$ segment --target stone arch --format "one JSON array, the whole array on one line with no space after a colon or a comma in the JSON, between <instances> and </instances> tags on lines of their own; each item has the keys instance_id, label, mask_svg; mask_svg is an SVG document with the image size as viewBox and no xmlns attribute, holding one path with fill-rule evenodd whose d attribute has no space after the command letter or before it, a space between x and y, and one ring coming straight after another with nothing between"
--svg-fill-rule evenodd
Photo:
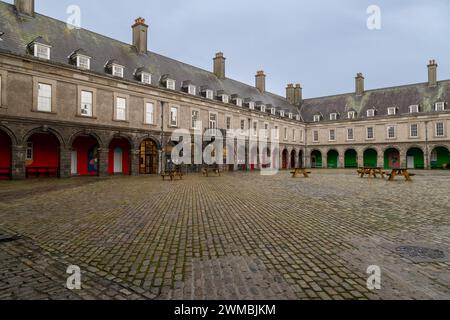
<instances>
[{"instance_id":1,"label":"stone arch","mask_svg":"<svg viewBox=\"0 0 450 320\"><path fill-rule=\"evenodd\" d=\"M400 168L401 166L402 161L401 156L401 148L393 146L387 146L389 147L385 147L383 152L384 156L384 167L385 169L389 169Z\"/></svg>"},{"instance_id":2,"label":"stone arch","mask_svg":"<svg viewBox=\"0 0 450 320\"><path fill-rule=\"evenodd\" d=\"M406 163L408 168L411 169L424 169L426 166L425 157L425 153L421 146L414 145L410 145L406 150Z\"/></svg>"},{"instance_id":3,"label":"stone arch","mask_svg":"<svg viewBox=\"0 0 450 320\"><path fill-rule=\"evenodd\" d=\"M161 151L163 148L161 141L157 138L152 135L146 135L148 136L143 136L137 139L137 141L135 144L138 149L142 144L143 142L147 140L151 140L156 144L157 148L157 150Z\"/></svg>"},{"instance_id":4,"label":"stone arch","mask_svg":"<svg viewBox=\"0 0 450 320\"><path fill-rule=\"evenodd\" d=\"M431 169L450 169L450 148L448 145L442 144L436 144L431 147L430 148L430 165Z\"/></svg>"},{"instance_id":5,"label":"stone arch","mask_svg":"<svg viewBox=\"0 0 450 320\"><path fill-rule=\"evenodd\" d=\"M133 139L133 137L127 134L121 133L115 133L117 134L110 135L107 141L107 145L110 146L112 142L116 139L123 139L127 140L130 146L131 150L135 150L137 146L135 144L135 139Z\"/></svg>"},{"instance_id":6,"label":"stone arch","mask_svg":"<svg viewBox=\"0 0 450 320\"><path fill-rule=\"evenodd\" d=\"M312 168L321 168L323 167L323 163L322 158L323 160L323 154L322 150L318 149L312 149L310 153L311 165Z\"/></svg>"},{"instance_id":7,"label":"stone arch","mask_svg":"<svg viewBox=\"0 0 450 320\"><path fill-rule=\"evenodd\" d=\"M16 135L11 129L6 126L0 124L0 131L6 132L4 133L7 135L8 135L11 141L12 146L13 146L17 145L19 141Z\"/></svg>"},{"instance_id":8,"label":"stone arch","mask_svg":"<svg viewBox=\"0 0 450 320\"><path fill-rule=\"evenodd\" d=\"M96 139L100 149L104 149L108 147L104 145L104 139L101 138L100 134L96 133L95 131L89 130L81 130L83 131L78 131L74 133L70 136L69 141L67 145L71 148L73 144L76 139L80 136L90 136L95 139Z\"/></svg>"},{"instance_id":9,"label":"stone arch","mask_svg":"<svg viewBox=\"0 0 450 320\"><path fill-rule=\"evenodd\" d=\"M55 136L58 140L61 148L65 147L66 145L65 141L62 135L55 129L43 126L29 130L22 138L21 144L24 145L26 144L30 137L37 133L49 133Z\"/></svg>"}]
</instances>

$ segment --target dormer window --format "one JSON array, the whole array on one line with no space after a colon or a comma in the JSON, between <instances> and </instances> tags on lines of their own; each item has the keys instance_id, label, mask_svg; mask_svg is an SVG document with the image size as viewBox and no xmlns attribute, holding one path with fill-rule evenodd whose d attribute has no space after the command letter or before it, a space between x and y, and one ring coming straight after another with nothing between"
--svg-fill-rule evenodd
<instances>
[{"instance_id":1,"label":"dormer window","mask_svg":"<svg viewBox=\"0 0 450 320\"><path fill-rule=\"evenodd\" d=\"M314 115L313 121L316 122L320 122L321 120L321 115Z\"/></svg>"},{"instance_id":2,"label":"dormer window","mask_svg":"<svg viewBox=\"0 0 450 320\"><path fill-rule=\"evenodd\" d=\"M214 99L214 94L213 90L206 90L205 93L207 99L212 99L210 100Z\"/></svg>"},{"instance_id":3,"label":"dormer window","mask_svg":"<svg viewBox=\"0 0 450 320\"><path fill-rule=\"evenodd\" d=\"M445 111L445 102L437 102L435 105L435 110L436 112L440 112Z\"/></svg>"},{"instance_id":4,"label":"dormer window","mask_svg":"<svg viewBox=\"0 0 450 320\"><path fill-rule=\"evenodd\" d=\"M285 111L280 111L280 117L285 117Z\"/></svg>"},{"instance_id":5,"label":"dormer window","mask_svg":"<svg viewBox=\"0 0 450 320\"><path fill-rule=\"evenodd\" d=\"M77 55L76 58L76 66L81 69L90 70L90 57L82 55Z\"/></svg>"},{"instance_id":6,"label":"dormer window","mask_svg":"<svg viewBox=\"0 0 450 320\"><path fill-rule=\"evenodd\" d=\"M271 108L271 113L272 115L276 115L276 109L275 108Z\"/></svg>"},{"instance_id":7,"label":"dormer window","mask_svg":"<svg viewBox=\"0 0 450 320\"><path fill-rule=\"evenodd\" d=\"M196 87L193 85L188 85L187 90L188 88L188 94L192 95L196 95Z\"/></svg>"},{"instance_id":8,"label":"dormer window","mask_svg":"<svg viewBox=\"0 0 450 320\"><path fill-rule=\"evenodd\" d=\"M330 121L334 121L337 120L337 113L331 113L330 116Z\"/></svg>"},{"instance_id":9,"label":"dormer window","mask_svg":"<svg viewBox=\"0 0 450 320\"><path fill-rule=\"evenodd\" d=\"M301 117L298 113L298 115L296 115L296 119L297 121L301 121Z\"/></svg>"},{"instance_id":10,"label":"dormer window","mask_svg":"<svg viewBox=\"0 0 450 320\"><path fill-rule=\"evenodd\" d=\"M356 112L354 111L349 111L348 114L348 119L355 119L356 116Z\"/></svg>"},{"instance_id":11,"label":"dormer window","mask_svg":"<svg viewBox=\"0 0 450 320\"><path fill-rule=\"evenodd\" d=\"M260 108L261 112L265 113L266 111L266 106L265 105L261 105Z\"/></svg>"},{"instance_id":12,"label":"dormer window","mask_svg":"<svg viewBox=\"0 0 450 320\"><path fill-rule=\"evenodd\" d=\"M375 109L370 109L368 110L367 111L367 117L372 118L370 117L375 117Z\"/></svg>"},{"instance_id":13,"label":"dormer window","mask_svg":"<svg viewBox=\"0 0 450 320\"><path fill-rule=\"evenodd\" d=\"M151 74L146 72L142 72L141 77L141 82L144 84L151 84Z\"/></svg>"},{"instance_id":14,"label":"dormer window","mask_svg":"<svg viewBox=\"0 0 450 320\"><path fill-rule=\"evenodd\" d=\"M225 94L222 94L221 97L222 102L225 103L229 103L229 96Z\"/></svg>"},{"instance_id":15,"label":"dormer window","mask_svg":"<svg viewBox=\"0 0 450 320\"><path fill-rule=\"evenodd\" d=\"M291 113L289 113L289 119L293 119L293 114Z\"/></svg>"},{"instance_id":16,"label":"dormer window","mask_svg":"<svg viewBox=\"0 0 450 320\"><path fill-rule=\"evenodd\" d=\"M419 113L419 105L411 105L409 108L409 113L413 114L414 113Z\"/></svg>"},{"instance_id":17,"label":"dormer window","mask_svg":"<svg viewBox=\"0 0 450 320\"><path fill-rule=\"evenodd\" d=\"M167 79L166 84L166 88L171 90L175 90L176 84L175 80L169 79Z\"/></svg>"},{"instance_id":18,"label":"dormer window","mask_svg":"<svg viewBox=\"0 0 450 320\"><path fill-rule=\"evenodd\" d=\"M397 111L397 108L395 107L389 107L388 110L388 114L389 116L393 116L396 115Z\"/></svg>"},{"instance_id":19,"label":"dormer window","mask_svg":"<svg viewBox=\"0 0 450 320\"><path fill-rule=\"evenodd\" d=\"M236 106L241 107L242 107L243 103L243 100L240 98L236 98L235 100Z\"/></svg>"},{"instance_id":20,"label":"dormer window","mask_svg":"<svg viewBox=\"0 0 450 320\"><path fill-rule=\"evenodd\" d=\"M38 43L34 43L34 56L41 59L50 60L50 51L51 47L50 46Z\"/></svg>"},{"instance_id":21,"label":"dormer window","mask_svg":"<svg viewBox=\"0 0 450 320\"><path fill-rule=\"evenodd\" d=\"M113 64L112 67L112 74L113 76L123 78L124 74L124 67L120 65L116 64Z\"/></svg>"},{"instance_id":22,"label":"dormer window","mask_svg":"<svg viewBox=\"0 0 450 320\"><path fill-rule=\"evenodd\" d=\"M249 108L250 110L254 110L255 108L255 102L251 101L249 103Z\"/></svg>"}]
</instances>

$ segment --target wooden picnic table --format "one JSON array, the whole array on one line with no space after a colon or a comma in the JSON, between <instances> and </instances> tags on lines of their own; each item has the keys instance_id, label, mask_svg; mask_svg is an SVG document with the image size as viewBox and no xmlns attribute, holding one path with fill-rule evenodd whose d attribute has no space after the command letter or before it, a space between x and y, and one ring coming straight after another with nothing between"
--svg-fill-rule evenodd
<instances>
[{"instance_id":1,"label":"wooden picnic table","mask_svg":"<svg viewBox=\"0 0 450 320\"><path fill-rule=\"evenodd\" d=\"M312 172L307 170L309 169L303 168L296 168L290 173L292 174L292 178L294 178L298 177L298 175L302 174L305 178L309 178L309 176L311 173Z\"/></svg>"},{"instance_id":2,"label":"wooden picnic table","mask_svg":"<svg viewBox=\"0 0 450 320\"><path fill-rule=\"evenodd\" d=\"M202 169L202 175L208 178L210 173L214 173L218 176L220 177L222 172L219 167L220 166L204 166Z\"/></svg>"},{"instance_id":3,"label":"wooden picnic table","mask_svg":"<svg viewBox=\"0 0 450 320\"><path fill-rule=\"evenodd\" d=\"M183 175L182 171L177 169L178 170L168 170L162 173L161 176L164 182L165 180L165 178L169 177L172 182L177 177L181 180L183 180Z\"/></svg>"},{"instance_id":4,"label":"wooden picnic table","mask_svg":"<svg viewBox=\"0 0 450 320\"><path fill-rule=\"evenodd\" d=\"M389 179L387 180L392 181L394 181L395 177L399 176L403 176L407 182L412 182L412 181L411 177L416 175L414 174L409 173L409 169L405 168L396 168L391 170L393 171L389 174L388 173Z\"/></svg>"},{"instance_id":5,"label":"wooden picnic table","mask_svg":"<svg viewBox=\"0 0 450 320\"><path fill-rule=\"evenodd\" d=\"M377 178L377 175L380 175L383 180L384 178L386 173L382 168L376 167L360 167L357 172L360 176L362 178L364 178L367 174L369 178L374 177L372 178Z\"/></svg>"}]
</instances>

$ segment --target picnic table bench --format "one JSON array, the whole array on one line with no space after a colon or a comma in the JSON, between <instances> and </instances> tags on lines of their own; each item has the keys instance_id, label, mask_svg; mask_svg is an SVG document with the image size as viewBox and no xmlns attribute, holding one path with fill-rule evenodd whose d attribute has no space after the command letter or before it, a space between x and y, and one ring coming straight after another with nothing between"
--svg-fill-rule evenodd
<instances>
[{"instance_id":1,"label":"picnic table bench","mask_svg":"<svg viewBox=\"0 0 450 320\"><path fill-rule=\"evenodd\" d=\"M409 169L405 168L395 168L397 169L392 169L392 172L387 176L389 177L388 181L394 181L395 177L399 176L403 176L407 182L412 182L411 176L412 177L416 175L416 174L409 173Z\"/></svg>"},{"instance_id":2,"label":"picnic table bench","mask_svg":"<svg viewBox=\"0 0 450 320\"><path fill-rule=\"evenodd\" d=\"M377 175L380 175L383 180L386 174L386 173L382 168L376 167L362 167L357 170L357 172L361 178L364 178L366 174L369 178L374 177L372 178L377 178Z\"/></svg>"},{"instance_id":3,"label":"picnic table bench","mask_svg":"<svg viewBox=\"0 0 450 320\"><path fill-rule=\"evenodd\" d=\"M179 178L179 180L183 180L183 177L184 175L181 169L182 168L175 168L177 169L167 170L161 174L163 180L164 182L166 178L170 178L171 182L172 181L176 178Z\"/></svg>"},{"instance_id":4,"label":"picnic table bench","mask_svg":"<svg viewBox=\"0 0 450 320\"><path fill-rule=\"evenodd\" d=\"M309 171L305 168L296 168L290 173L292 174L292 178L294 178L298 177L298 175L302 174L305 178L309 178L309 176L311 173L311 171Z\"/></svg>"},{"instance_id":5,"label":"picnic table bench","mask_svg":"<svg viewBox=\"0 0 450 320\"><path fill-rule=\"evenodd\" d=\"M202 169L202 175L208 178L210 173L214 173L218 176L220 177L222 172L219 166L204 166Z\"/></svg>"},{"instance_id":6,"label":"picnic table bench","mask_svg":"<svg viewBox=\"0 0 450 320\"><path fill-rule=\"evenodd\" d=\"M44 177L59 177L58 168L59 167L29 167L27 168L26 169L26 178L35 177L35 178Z\"/></svg>"}]
</instances>

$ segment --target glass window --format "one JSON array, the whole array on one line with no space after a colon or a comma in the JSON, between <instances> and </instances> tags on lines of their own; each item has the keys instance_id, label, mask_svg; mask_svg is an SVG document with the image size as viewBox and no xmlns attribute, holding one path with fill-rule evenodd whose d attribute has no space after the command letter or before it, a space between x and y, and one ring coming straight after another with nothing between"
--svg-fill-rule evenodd
<instances>
[{"instance_id":1,"label":"glass window","mask_svg":"<svg viewBox=\"0 0 450 320\"><path fill-rule=\"evenodd\" d=\"M127 120L126 119L126 99L121 97L117 97L116 108L116 120L123 121Z\"/></svg>"},{"instance_id":2,"label":"glass window","mask_svg":"<svg viewBox=\"0 0 450 320\"><path fill-rule=\"evenodd\" d=\"M49 60L50 58L50 47L40 44L35 44L35 53L34 51L35 57L37 57L43 59Z\"/></svg>"},{"instance_id":3,"label":"glass window","mask_svg":"<svg viewBox=\"0 0 450 320\"><path fill-rule=\"evenodd\" d=\"M226 126L227 130L231 130L231 117L227 117L226 120Z\"/></svg>"},{"instance_id":4,"label":"glass window","mask_svg":"<svg viewBox=\"0 0 450 320\"><path fill-rule=\"evenodd\" d=\"M125 69L121 66L117 65L113 65L112 70L112 75L116 77L120 77L123 78L124 70Z\"/></svg>"},{"instance_id":5,"label":"glass window","mask_svg":"<svg viewBox=\"0 0 450 320\"><path fill-rule=\"evenodd\" d=\"M145 84L151 84L151 74L144 72L141 75L141 82Z\"/></svg>"},{"instance_id":6,"label":"glass window","mask_svg":"<svg viewBox=\"0 0 450 320\"><path fill-rule=\"evenodd\" d=\"M374 131L373 127L369 127L368 129L367 127L367 139L374 139Z\"/></svg>"},{"instance_id":7,"label":"glass window","mask_svg":"<svg viewBox=\"0 0 450 320\"><path fill-rule=\"evenodd\" d=\"M367 117L374 117L375 115L375 109L371 109L367 110Z\"/></svg>"},{"instance_id":8,"label":"glass window","mask_svg":"<svg viewBox=\"0 0 450 320\"><path fill-rule=\"evenodd\" d=\"M330 136L329 134L330 141L335 141L336 139L335 130L333 129L330 130Z\"/></svg>"},{"instance_id":9,"label":"glass window","mask_svg":"<svg viewBox=\"0 0 450 320\"><path fill-rule=\"evenodd\" d=\"M85 56L79 55L77 57L77 67L83 69L89 70L90 68L90 58Z\"/></svg>"},{"instance_id":10,"label":"glass window","mask_svg":"<svg viewBox=\"0 0 450 320\"><path fill-rule=\"evenodd\" d=\"M389 126L388 129L388 138L390 139L394 139L396 136L396 130L395 126Z\"/></svg>"},{"instance_id":11,"label":"glass window","mask_svg":"<svg viewBox=\"0 0 450 320\"><path fill-rule=\"evenodd\" d=\"M217 129L217 114L213 113L210 113L209 126L210 129Z\"/></svg>"},{"instance_id":12,"label":"glass window","mask_svg":"<svg viewBox=\"0 0 450 320\"><path fill-rule=\"evenodd\" d=\"M170 126L175 127L179 126L178 125L178 108L174 107L171 107L170 110Z\"/></svg>"},{"instance_id":13,"label":"glass window","mask_svg":"<svg viewBox=\"0 0 450 320\"><path fill-rule=\"evenodd\" d=\"M93 93L89 91L81 91L81 108L80 113L82 116L91 117L92 117L93 113Z\"/></svg>"},{"instance_id":14,"label":"glass window","mask_svg":"<svg viewBox=\"0 0 450 320\"><path fill-rule=\"evenodd\" d=\"M166 85L167 89L174 90L175 90L175 81L173 80L168 79L166 83Z\"/></svg>"},{"instance_id":15,"label":"glass window","mask_svg":"<svg viewBox=\"0 0 450 320\"><path fill-rule=\"evenodd\" d=\"M26 160L29 160L27 161L33 160L33 143L31 142L27 142L26 155Z\"/></svg>"},{"instance_id":16,"label":"glass window","mask_svg":"<svg viewBox=\"0 0 450 320\"><path fill-rule=\"evenodd\" d=\"M419 111L419 106L417 105L411 105L409 108L410 113L418 113Z\"/></svg>"},{"instance_id":17,"label":"glass window","mask_svg":"<svg viewBox=\"0 0 450 320\"><path fill-rule=\"evenodd\" d=\"M397 109L395 107L391 107L389 108L388 109L388 115L396 115L396 113Z\"/></svg>"},{"instance_id":18,"label":"glass window","mask_svg":"<svg viewBox=\"0 0 450 320\"><path fill-rule=\"evenodd\" d=\"M154 124L154 104L149 102L146 103L145 116L145 123L148 124Z\"/></svg>"},{"instance_id":19,"label":"glass window","mask_svg":"<svg viewBox=\"0 0 450 320\"><path fill-rule=\"evenodd\" d=\"M37 110L40 111L47 112L51 112L52 110L52 86L47 84L39 83L38 86L38 97Z\"/></svg>"},{"instance_id":20,"label":"glass window","mask_svg":"<svg viewBox=\"0 0 450 320\"><path fill-rule=\"evenodd\" d=\"M319 142L319 133L316 129L313 133L313 142Z\"/></svg>"},{"instance_id":21,"label":"glass window","mask_svg":"<svg viewBox=\"0 0 450 320\"><path fill-rule=\"evenodd\" d=\"M354 132L353 128L348 128L347 131L347 140L354 140Z\"/></svg>"},{"instance_id":22,"label":"glass window","mask_svg":"<svg viewBox=\"0 0 450 320\"><path fill-rule=\"evenodd\" d=\"M444 124L443 122L439 122L437 123L436 124L436 136L439 137L444 137Z\"/></svg>"},{"instance_id":23,"label":"glass window","mask_svg":"<svg viewBox=\"0 0 450 320\"><path fill-rule=\"evenodd\" d=\"M200 129L200 124L199 122L200 114L198 110L192 110L191 117L191 128L194 129Z\"/></svg>"},{"instance_id":24,"label":"glass window","mask_svg":"<svg viewBox=\"0 0 450 320\"><path fill-rule=\"evenodd\" d=\"M418 125L416 124L411 124L410 129L410 137L418 137Z\"/></svg>"},{"instance_id":25,"label":"glass window","mask_svg":"<svg viewBox=\"0 0 450 320\"><path fill-rule=\"evenodd\" d=\"M445 110L445 103L443 102L439 102L435 104L435 111L440 112Z\"/></svg>"}]
</instances>

